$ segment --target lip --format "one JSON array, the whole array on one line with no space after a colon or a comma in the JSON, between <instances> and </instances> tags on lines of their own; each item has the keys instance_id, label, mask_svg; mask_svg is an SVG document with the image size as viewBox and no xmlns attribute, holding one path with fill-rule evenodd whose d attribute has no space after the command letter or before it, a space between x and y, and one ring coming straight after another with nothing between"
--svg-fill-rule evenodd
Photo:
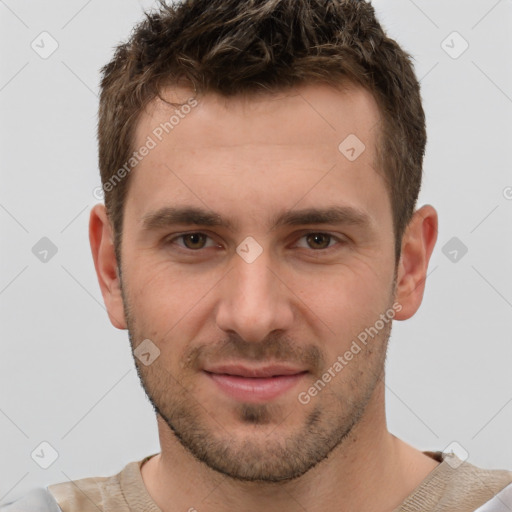
<instances>
[{"instance_id":1,"label":"lip","mask_svg":"<svg viewBox=\"0 0 512 512\"><path fill-rule=\"evenodd\" d=\"M298 368L280 364L274 364L261 367L253 367L237 364L227 364L218 366L206 367L204 370L209 373L218 374L225 374L235 376L251 378L259 378L294 375L306 371L302 368Z\"/></svg>"},{"instance_id":2,"label":"lip","mask_svg":"<svg viewBox=\"0 0 512 512\"><path fill-rule=\"evenodd\" d=\"M257 403L265 402L274 399L290 390L298 384L308 372L299 368L281 365L273 365L257 368L251 368L240 365L224 365L210 368L203 370L207 377L212 380L223 393L238 401Z\"/></svg>"}]
</instances>

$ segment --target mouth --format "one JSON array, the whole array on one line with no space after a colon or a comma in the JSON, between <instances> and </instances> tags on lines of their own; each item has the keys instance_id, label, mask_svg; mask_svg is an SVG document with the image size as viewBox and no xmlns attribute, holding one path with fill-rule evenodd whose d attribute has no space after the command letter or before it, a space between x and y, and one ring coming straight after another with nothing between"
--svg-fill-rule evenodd
<instances>
[{"instance_id":1,"label":"mouth","mask_svg":"<svg viewBox=\"0 0 512 512\"><path fill-rule=\"evenodd\" d=\"M266 402L282 395L294 387L304 378L308 371L303 369L284 365L271 365L257 368L238 365L226 365L222 366L210 367L203 370L207 377L213 381L218 389L235 400L254 403Z\"/></svg>"}]
</instances>

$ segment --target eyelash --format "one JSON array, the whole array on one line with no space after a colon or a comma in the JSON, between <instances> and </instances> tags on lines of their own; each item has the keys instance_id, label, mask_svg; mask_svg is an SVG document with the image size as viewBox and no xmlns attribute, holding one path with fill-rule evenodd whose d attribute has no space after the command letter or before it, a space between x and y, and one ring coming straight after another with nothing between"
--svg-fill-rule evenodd
<instances>
[{"instance_id":1,"label":"eyelash","mask_svg":"<svg viewBox=\"0 0 512 512\"><path fill-rule=\"evenodd\" d=\"M310 235L323 235L329 237L329 242L334 241L338 242L338 245L345 245L348 241L333 234L327 232L317 231L310 231L301 235L298 240L300 240ZM175 244L175 240L182 239L187 236L195 234L204 235L211 240L213 239L206 233L197 231L192 231L194 232L190 232L179 234L165 240L165 245L171 245ZM179 249L186 252L191 253L197 252L198 253L203 250L208 249L208 247L203 247L199 249L190 249L184 246L178 245ZM318 253L325 253L330 251L336 248L336 244L335 244L323 249L309 249L313 252Z\"/></svg>"}]
</instances>

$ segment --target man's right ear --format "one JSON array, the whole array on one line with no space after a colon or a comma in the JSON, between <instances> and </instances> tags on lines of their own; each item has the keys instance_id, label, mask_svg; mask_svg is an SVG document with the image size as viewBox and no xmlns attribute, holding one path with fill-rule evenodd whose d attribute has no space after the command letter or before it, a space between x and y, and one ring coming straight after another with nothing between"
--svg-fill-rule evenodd
<instances>
[{"instance_id":1,"label":"man's right ear","mask_svg":"<svg viewBox=\"0 0 512 512\"><path fill-rule=\"evenodd\" d=\"M118 273L118 268L113 241L113 234L110 222L108 218L104 204L101 203L94 206L90 212L89 229L89 239L96 272L102 295L111 322L117 329L126 329L127 327L124 311L121 289L121 285Z\"/></svg>"}]
</instances>

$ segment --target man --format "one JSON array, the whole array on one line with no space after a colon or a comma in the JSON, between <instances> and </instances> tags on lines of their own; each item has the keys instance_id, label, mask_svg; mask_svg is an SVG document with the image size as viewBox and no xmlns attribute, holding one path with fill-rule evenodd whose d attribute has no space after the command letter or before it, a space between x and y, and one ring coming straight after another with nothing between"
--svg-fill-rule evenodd
<instances>
[{"instance_id":1,"label":"man","mask_svg":"<svg viewBox=\"0 0 512 512\"><path fill-rule=\"evenodd\" d=\"M370 3L353 0L192 0L151 13L103 69L98 131L100 169L106 201L90 211L90 241L99 283L112 325L128 331L140 380L157 414L161 452L130 463L116 475L55 484L33 492L4 510L218 512L230 511L484 511L512 509L512 471L485 470L440 451L420 452L386 430L384 368L392 321L410 319L421 304L429 260L437 237L437 213L429 204L416 210L426 138L419 88L408 55L381 30Z\"/></svg>"}]
</instances>

